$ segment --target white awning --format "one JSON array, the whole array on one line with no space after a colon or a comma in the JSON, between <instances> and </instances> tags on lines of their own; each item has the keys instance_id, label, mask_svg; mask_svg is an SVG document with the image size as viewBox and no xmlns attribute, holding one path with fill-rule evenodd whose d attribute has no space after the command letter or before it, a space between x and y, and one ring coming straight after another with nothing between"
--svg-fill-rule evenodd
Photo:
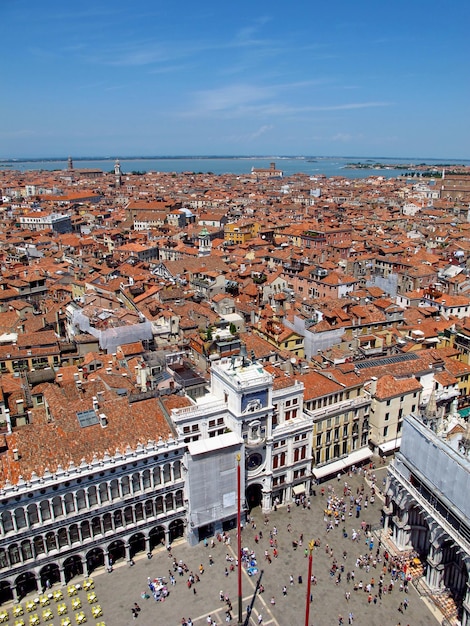
<instances>
[{"instance_id":1,"label":"white awning","mask_svg":"<svg viewBox=\"0 0 470 626\"><path fill-rule=\"evenodd\" d=\"M296 496L305 493L305 488L304 484L298 484L300 485L295 485L292 490L294 495Z\"/></svg>"},{"instance_id":2,"label":"white awning","mask_svg":"<svg viewBox=\"0 0 470 626\"><path fill-rule=\"evenodd\" d=\"M355 451L350 454L344 459L345 467L349 467L372 457L373 453L370 448L366 447Z\"/></svg>"},{"instance_id":3,"label":"white awning","mask_svg":"<svg viewBox=\"0 0 470 626\"><path fill-rule=\"evenodd\" d=\"M328 464L321 467L316 467L312 469L315 478L319 479L329 475L344 471L345 465L344 460L339 460Z\"/></svg>"},{"instance_id":4,"label":"white awning","mask_svg":"<svg viewBox=\"0 0 470 626\"><path fill-rule=\"evenodd\" d=\"M401 437L392 440L384 443L379 446L379 449L381 453L386 453L395 450L399 449L401 444Z\"/></svg>"}]
</instances>

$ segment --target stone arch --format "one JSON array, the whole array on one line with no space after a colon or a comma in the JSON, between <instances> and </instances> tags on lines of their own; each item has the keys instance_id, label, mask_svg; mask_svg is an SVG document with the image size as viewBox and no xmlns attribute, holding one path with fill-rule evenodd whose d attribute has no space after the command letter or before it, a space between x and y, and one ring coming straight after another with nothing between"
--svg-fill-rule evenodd
<instances>
[{"instance_id":1,"label":"stone arch","mask_svg":"<svg viewBox=\"0 0 470 626\"><path fill-rule=\"evenodd\" d=\"M263 496L262 493L262 485L258 483L254 483L256 484L249 485L246 490L246 498L248 505L250 511L255 508L261 505Z\"/></svg>"},{"instance_id":2,"label":"stone arch","mask_svg":"<svg viewBox=\"0 0 470 626\"><path fill-rule=\"evenodd\" d=\"M143 533L136 533L129 538L130 558L133 558L137 554L141 552L146 552L146 544L145 537Z\"/></svg>"},{"instance_id":3,"label":"stone arch","mask_svg":"<svg viewBox=\"0 0 470 626\"><path fill-rule=\"evenodd\" d=\"M111 559L113 564L120 560L126 558L126 554L125 545L122 540L114 540L108 547L108 554Z\"/></svg>"},{"instance_id":4,"label":"stone arch","mask_svg":"<svg viewBox=\"0 0 470 626\"><path fill-rule=\"evenodd\" d=\"M38 587L36 578L33 572L25 572L16 578L15 584L17 589L17 595L19 599L23 598L30 593L38 591Z\"/></svg>"},{"instance_id":5,"label":"stone arch","mask_svg":"<svg viewBox=\"0 0 470 626\"><path fill-rule=\"evenodd\" d=\"M165 544L165 528L162 526L158 526L151 529L149 533L149 538L150 550Z\"/></svg>"},{"instance_id":6,"label":"stone arch","mask_svg":"<svg viewBox=\"0 0 470 626\"><path fill-rule=\"evenodd\" d=\"M12 601L14 598L13 590L9 581L5 580L0 581L0 605L6 602Z\"/></svg>"},{"instance_id":7,"label":"stone arch","mask_svg":"<svg viewBox=\"0 0 470 626\"><path fill-rule=\"evenodd\" d=\"M65 559L63 564L65 581L67 583L74 577L83 575L83 565L81 557L78 555L74 555L66 559ZM87 557L87 565L88 563L88 555Z\"/></svg>"},{"instance_id":8,"label":"stone arch","mask_svg":"<svg viewBox=\"0 0 470 626\"><path fill-rule=\"evenodd\" d=\"M430 530L427 518L420 506L412 502L408 509L408 524L410 528L410 543L413 548L421 557L424 560L427 556L429 552L429 540Z\"/></svg>"},{"instance_id":9,"label":"stone arch","mask_svg":"<svg viewBox=\"0 0 470 626\"><path fill-rule=\"evenodd\" d=\"M176 519L171 522L169 526L169 538L170 544L176 539L184 536L184 529L185 527L183 519Z\"/></svg>"},{"instance_id":10,"label":"stone arch","mask_svg":"<svg viewBox=\"0 0 470 626\"><path fill-rule=\"evenodd\" d=\"M86 556L87 574L89 575L99 567L104 566L104 551L100 548L94 548L87 553Z\"/></svg>"},{"instance_id":11,"label":"stone arch","mask_svg":"<svg viewBox=\"0 0 470 626\"><path fill-rule=\"evenodd\" d=\"M52 585L60 582L60 570L57 564L53 563L45 566L40 570L39 574L40 584L43 591L48 588Z\"/></svg>"}]
</instances>

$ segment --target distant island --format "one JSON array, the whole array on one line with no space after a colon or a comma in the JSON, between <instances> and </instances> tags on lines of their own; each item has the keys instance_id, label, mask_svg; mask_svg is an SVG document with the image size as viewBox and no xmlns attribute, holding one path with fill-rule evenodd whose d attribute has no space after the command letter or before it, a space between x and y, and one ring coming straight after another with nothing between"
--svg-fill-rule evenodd
<instances>
[{"instance_id":1,"label":"distant island","mask_svg":"<svg viewBox=\"0 0 470 626\"><path fill-rule=\"evenodd\" d=\"M387 163L367 161L363 162L347 163L343 169L355 169L360 170L364 169L387 170L399 170L408 172L403 176L412 176L418 173L421 176L428 177L441 178L444 169L448 174L453 173L470 174L468 167L463 164L459 165L454 163L440 163L431 165L424 163L417 164L411 163Z\"/></svg>"}]
</instances>

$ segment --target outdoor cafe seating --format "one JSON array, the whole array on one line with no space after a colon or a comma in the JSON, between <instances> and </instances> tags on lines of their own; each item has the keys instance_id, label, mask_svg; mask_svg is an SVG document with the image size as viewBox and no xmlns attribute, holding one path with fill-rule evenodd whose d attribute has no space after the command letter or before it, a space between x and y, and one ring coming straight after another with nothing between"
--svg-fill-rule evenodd
<instances>
[{"instance_id":1,"label":"outdoor cafe seating","mask_svg":"<svg viewBox=\"0 0 470 626\"><path fill-rule=\"evenodd\" d=\"M57 608L58 612L58 615L61 616L67 614L68 610L66 603L62 602L63 603L59 603Z\"/></svg>"},{"instance_id":2,"label":"outdoor cafe seating","mask_svg":"<svg viewBox=\"0 0 470 626\"><path fill-rule=\"evenodd\" d=\"M53 619L54 615L52 610L48 607L49 608L44 609L42 613L42 617L43 621L48 621Z\"/></svg>"},{"instance_id":3,"label":"outdoor cafe seating","mask_svg":"<svg viewBox=\"0 0 470 626\"><path fill-rule=\"evenodd\" d=\"M97 597L96 593L93 591L87 593L87 597L88 603L92 604L96 602L98 598Z\"/></svg>"}]
</instances>

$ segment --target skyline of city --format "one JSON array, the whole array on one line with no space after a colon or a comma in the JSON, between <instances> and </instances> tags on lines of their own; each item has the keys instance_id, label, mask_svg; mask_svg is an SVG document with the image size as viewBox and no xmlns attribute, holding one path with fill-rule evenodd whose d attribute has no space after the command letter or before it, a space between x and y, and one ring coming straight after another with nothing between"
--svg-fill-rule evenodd
<instances>
[{"instance_id":1,"label":"skyline of city","mask_svg":"<svg viewBox=\"0 0 470 626\"><path fill-rule=\"evenodd\" d=\"M0 136L3 158L49 157L60 155L110 154L215 155L219 154L376 155L466 159L469 136L466 114L469 87L462 79L469 47L465 34L469 8L462 2L454 3L452 13L443 11L436 1L426 3L426 9L400 2L393 9L370 3L352 5L342 1L332 6L304 6L301 12L286 12L284 3L275 2L261 9L241 2L237 10L211 1L196 7L188 2L158 8L144 1L136 9L119 0L112 4L83 2L78 10L68 10L54 0L41 8L28 0L1 7L8 61L2 72L4 84L18 87L4 90Z\"/></svg>"}]
</instances>

